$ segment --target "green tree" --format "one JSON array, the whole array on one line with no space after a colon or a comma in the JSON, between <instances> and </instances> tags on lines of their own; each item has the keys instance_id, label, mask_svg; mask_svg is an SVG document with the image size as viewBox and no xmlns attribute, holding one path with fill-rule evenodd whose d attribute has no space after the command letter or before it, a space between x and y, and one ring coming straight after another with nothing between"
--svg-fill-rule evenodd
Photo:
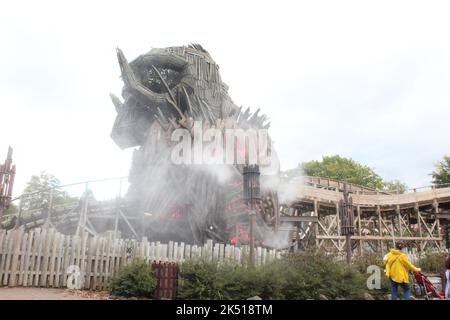
<instances>
[{"instance_id":1,"label":"green tree","mask_svg":"<svg viewBox=\"0 0 450 320\"><path fill-rule=\"evenodd\" d=\"M432 183L437 185L442 184L446 184L450 183L450 156L444 155L443 160L439 162L434 164L435 169L436 170L431 173L432 179L433 177Z\"/></svg>"},{"instance_id":2,"label":"green tree","mask_svg":"<svg viewBox=\"0 0 450 320\"><path fill-rule=\"evenodd\" d=\"M24 190L24 194L28 194L22 200L22 209L27 210L44 208L48 207L50 199L52 196L52 201L54 205L66 203L74 200L74 198L70 197L67 192L63 191L60 186L60 181L53 175L44 171L37 175L33 175ZM50 198L51 191L52 193Z\"/></svg>"},{"instance_id":3,"label":"green tree","mask_svg":"<svg viewBox=\"0 0 450 320\"><path fill-rule=\"evenodd\" d=\"M301 163L297 168L283 172L282 177L283 180L288 180L295 176L303 175L327 178L343 181L375 189L383 189L384 186L382 178L371 168L363 165L349 158L342 157L338 155L332 156L323 156L321 161L314 160Z\"/></svg>"},{"instance_id":4,"label":"green tree","mask_svg":"<svg viewBox=\"0 0 450 320\"><path fill-rule=\"evenodd\" d=\"M8 208L4 210L4 216L16 214L18 211L18 206L16 204L12 203L11 202Z\"/></svg>"},{"instance_id":5,"label":"green tree","mask_svg":"<svg viewBox=\"0 0 450 320\"><path fill-rule=\"evenodd\" d=\"M384 183L384 187L383 189L389 192L402 194L408 189L407 185L398 180L394 180L390 181L385 181Z\"/></svg>"}]
</instances>

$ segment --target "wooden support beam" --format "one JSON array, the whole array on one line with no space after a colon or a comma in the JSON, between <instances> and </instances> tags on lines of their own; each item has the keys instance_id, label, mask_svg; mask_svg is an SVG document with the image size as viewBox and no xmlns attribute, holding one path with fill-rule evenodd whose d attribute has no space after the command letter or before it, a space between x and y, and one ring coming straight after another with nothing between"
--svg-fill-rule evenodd
<instances>
[{"instance_id":1,"label":"wooden support beam","mask_svg":"<svg viewBox=\"0 0 450 320\"><path fill-rule=\"evenodd\" d=\"M418 226L419 236L422 237L422 231L420 219L421 218L420 214L419 207L418 203L416 201L414 208L416 214L417 222Z\"/></svg>"},{"instance_id":2,"label":"wooden support beam","mask_svg":"<svg viewBox=\"0 0 450 320\"><path fill-rule=\"evenodd\" d=\"M130 223L127 218L123 213L121 209L119 209L119 213L122 218L133 233L135 235L136 239L140 238L138 237L138 233L136 231Z\"/></svg>"},{"instance_id":3,"label":"wooden support beam","mask_svg":"<svg viewBox=\"0 0 450 320\"><path fill-rule=\"evenodd\" d=\"M314 226L314 230L315 234L314 233L315 240L315 244L317 248L318 246L318 240L317 236L319 232L319 227L317 222ZM319 208L317 200L314 200L313 203L314 210L314 214L317 218L319 217L318 210L319 212Z\"/></svg>"},{"instance_id":4,"label":"wooden support beam","mask_svg":"<svg viewBox=\"0 0 450 320\"><path fill-rule=\"evenodd\" d=\"M283 222L310 222L317 223L318 221L318 217L312 216L283 216L285 217L280 217L280 221Z\"/></svg>"},{"instance_id":5,"label":"wooden support beam","mask_svg":"<svg viewBox=\"0 0 450 320\"><path fill-rule=\"evenodd\" d=\"M358 227L358 236L361 237L362 237L361 222L361 209L359 205L356 206L357 211ZM359 247L360 255L364 254L363 253L363 241L361 238L359 241Z\"/></svg>"},{"instance_id":6,"label":"wooden support beam","mask_svg":"<svg viewBox=\"0 0 450 320\"><path fill-rule=\"evenodd\" d=\"M396 208L396 212L398 219L399 233L401 237L403 236L403 232L402 221L400 207L397 203Z\"/></svg>"}]
</instances>

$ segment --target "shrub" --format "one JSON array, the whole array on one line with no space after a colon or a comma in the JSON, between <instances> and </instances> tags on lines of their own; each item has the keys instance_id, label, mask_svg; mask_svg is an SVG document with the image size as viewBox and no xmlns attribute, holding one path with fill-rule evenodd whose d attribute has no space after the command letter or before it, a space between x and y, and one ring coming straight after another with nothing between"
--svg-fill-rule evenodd
<instances>
[{"instance_id":1,"label":"shrub","mask_svg":"<svg viewBox=\"0 0 450 320\"><path fill-rule=\"evenodd\" d=\"M113 295L127 297L153 297L154 291L156 287L156 281L151 266L141 259L137 259L131 264L122 268L116 276L112 278L109 284L109 292Z\"/></svg>"},{"instance_id":2,"label":"shrub","mask_svg":"<svg viewBox=\"0 0 450 320\"><path fill-rule=\"evenodd\" d=\"M332 257L308 252L295 254L257 267L240 266L231 264L219 264L215 262L200 260L186 262L181 269L181 281L178 293L178 298L191 299L244 299L257 295L264 299L318 299L321 294L333 299L339 298L354 299L362 299L366 286L366 278L357 269L342 262L335 262Z\"/></svg>"},{"instance_id":3,"label":"shrub","mask_svg":"<svg viewBox=\"0 0 450 320\"><path fill-rule=\"evenodd\" d=\"M343 298L348 299L362 299L366 287L365 278L357 269L343 262L334 260L332 256L308 251L306 252L294 254L287 258L288 266L286 276L288 280L283 290L286 299L318 299L320 295L324 295L331 299Z\"/></svg>"},{"instance_id":4,"label":"shrub","mask_svg":"<svg viewBox=\"0 0 450 320\"><path fill-rule=\"evenodd\" d=\"M384 271L385 267L383 262L382 255L378 253L366 253L365 255L359 256L354 257L352 263L359 273L366 275L366 280L369 275L367 272L367 268L372 265L378 266L381 270L381 288L372 290L367 289L367 292L371 294L375 299L384 299L386 295L390 292L390 283L389 279L385 276Z\"/></svg>"},{"instance_id":5,"label":"shrub","mask_svg":"<svg viewBox=\"0 0 450 320\"><path fill-rule=\"evenodd\" d=\"M448 256L448 253L447 253L428 252L430 253L425 253L419 260L419 265L424 272L427 273L441 273L443 272L445 268L444 264Z\"/></svg>"},{"instance_id":6,"label":"shrub","mask_svg":"<svg viewBox=\"0 0 450 320\"><path fill-rule=\"evenodd\" d=\"M177 295L180 299L197 299L201 300L206 299L223 299L222 290L223 285L220 278L219 265L215 262L211 262L200 259L198 260L190 260L186 262L181 266L180 270L182 277Z\"/></svg>"}]
</instances>

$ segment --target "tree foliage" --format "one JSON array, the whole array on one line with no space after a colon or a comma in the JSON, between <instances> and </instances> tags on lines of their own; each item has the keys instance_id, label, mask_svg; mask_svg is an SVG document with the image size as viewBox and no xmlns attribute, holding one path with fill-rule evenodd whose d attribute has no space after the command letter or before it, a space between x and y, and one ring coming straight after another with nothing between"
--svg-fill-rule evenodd
<instances>
[{"instance_id":1,"label":"tree foliage","mask_svg":"<svg viewBox=\"0 0 450 320\"><path fill-rule=\"evenodd\" d=\"M384 184L384 190L388 191L389 192L403 194L408 189L407 185L398 180L393 180L389 181L385 181Z\"/></svg>"},{"instance_id":2,"label":"tree foliage","mask_svg":"<svg viewBox=\"0 0 450 320\"><path fill-rule=\"evenodd\" d=\"M22 201L22 209L25 210L45 208L49 205L50 197L51 190L53 189L52 198L53 204L63 204L74 200L69 196L67 192L63 191L60 186L60 181L53 175L44 171L37 175L33 175L24 190L24 194L30 194L24 197Z\"/></svg>"},{"instance_id":3,"label":"tree foliage","mask_svg":"<svg viewBox=\"0 0 450 320\"><path fill-rule=\"evenodd\" d=\"M332 156L323 156L321 161L314 160L301 163L296 169L285 171L282 176L285 180L300 175L313 176L333 179L347 182L375 189L382 189L384 186L382 178L371 168L363 165L349 158L342 157L338 155Z\"/></svg>"},{"instance_id":4,"label":"tree foliage","mask_svg":"<svg viewBox=\"0 0 450 320\"><path fill-rule=\"evenodd\" d=\"M436 170L431 173L431 175L433 179L432 183L437 185L442 184L446 184L450 183L450 156L444 155L443 160L435 164L434 165L435 169Z\"/></svg>"}]
</instances>

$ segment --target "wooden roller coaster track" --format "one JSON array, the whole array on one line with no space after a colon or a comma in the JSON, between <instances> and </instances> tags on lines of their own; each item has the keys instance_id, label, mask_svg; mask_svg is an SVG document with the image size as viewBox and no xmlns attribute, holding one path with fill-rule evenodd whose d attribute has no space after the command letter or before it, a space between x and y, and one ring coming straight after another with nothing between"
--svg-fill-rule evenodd
<instances>
[{"instance_id":1,"label":"wooden roller coaster track","mask_svg":"<svg viewBox=\"0 0 450 320\"><path fill-rule=\"evenodd\" d=\"M444 241L450 221L450 186L432 186L409 190L401 194L390 194L386 192L373 190L349 184L349 188L355 208L355 217L354 221L355 233L351 238L353 252L361 254L368 251L377 252L385 252L398 241L405 242L419 250L431 249L445 250ZM310 245L315 244L318 249L343 253L345 249L345 237L340 234L339 207L339 202L343 197L342 192L343 182L326 179L306 177L302 186L298 188L295 200L281 208L281 212L277 222L278 227L287 222L295 225L297 234L303 235L303 240Z\"/></svg>"},{"instance_id":2,"label":"wooden roller coaster track","mask_svg":"<svg viewBox=\"0 0 450 320\"><path fill-rule=\"evenodd\" d=\"M391 194L351 184L347 184L348 189L352 197L355 208L355 233L351 238L353 252L361 254L368 251L377 252L385 252L397 241L406 242L419 250L431 249L444 250L444 235L448 230L450 219L450 186L437 187L433 186L416 189L402 194ZM294 200L281 206L274 224L275 230L282 230L288 224L304 247L313 245L321 250L344 253L345 249L345 237L340 234L339 208L344 182L314 177L302 177L302 184L298 186ZM130 237L138 238L142 218L126 200L119 198L107 201L94 201L82 197L71 202L60 205L52 205L28 211L21 210L16 214L3 219L1 226L7 230L23 226L28 229L50 225L62 232L73 234L84 230L94 236L108 229ZM22 195L14 200L19 200L30 195Z\"/></svg>"}]
</instances>

